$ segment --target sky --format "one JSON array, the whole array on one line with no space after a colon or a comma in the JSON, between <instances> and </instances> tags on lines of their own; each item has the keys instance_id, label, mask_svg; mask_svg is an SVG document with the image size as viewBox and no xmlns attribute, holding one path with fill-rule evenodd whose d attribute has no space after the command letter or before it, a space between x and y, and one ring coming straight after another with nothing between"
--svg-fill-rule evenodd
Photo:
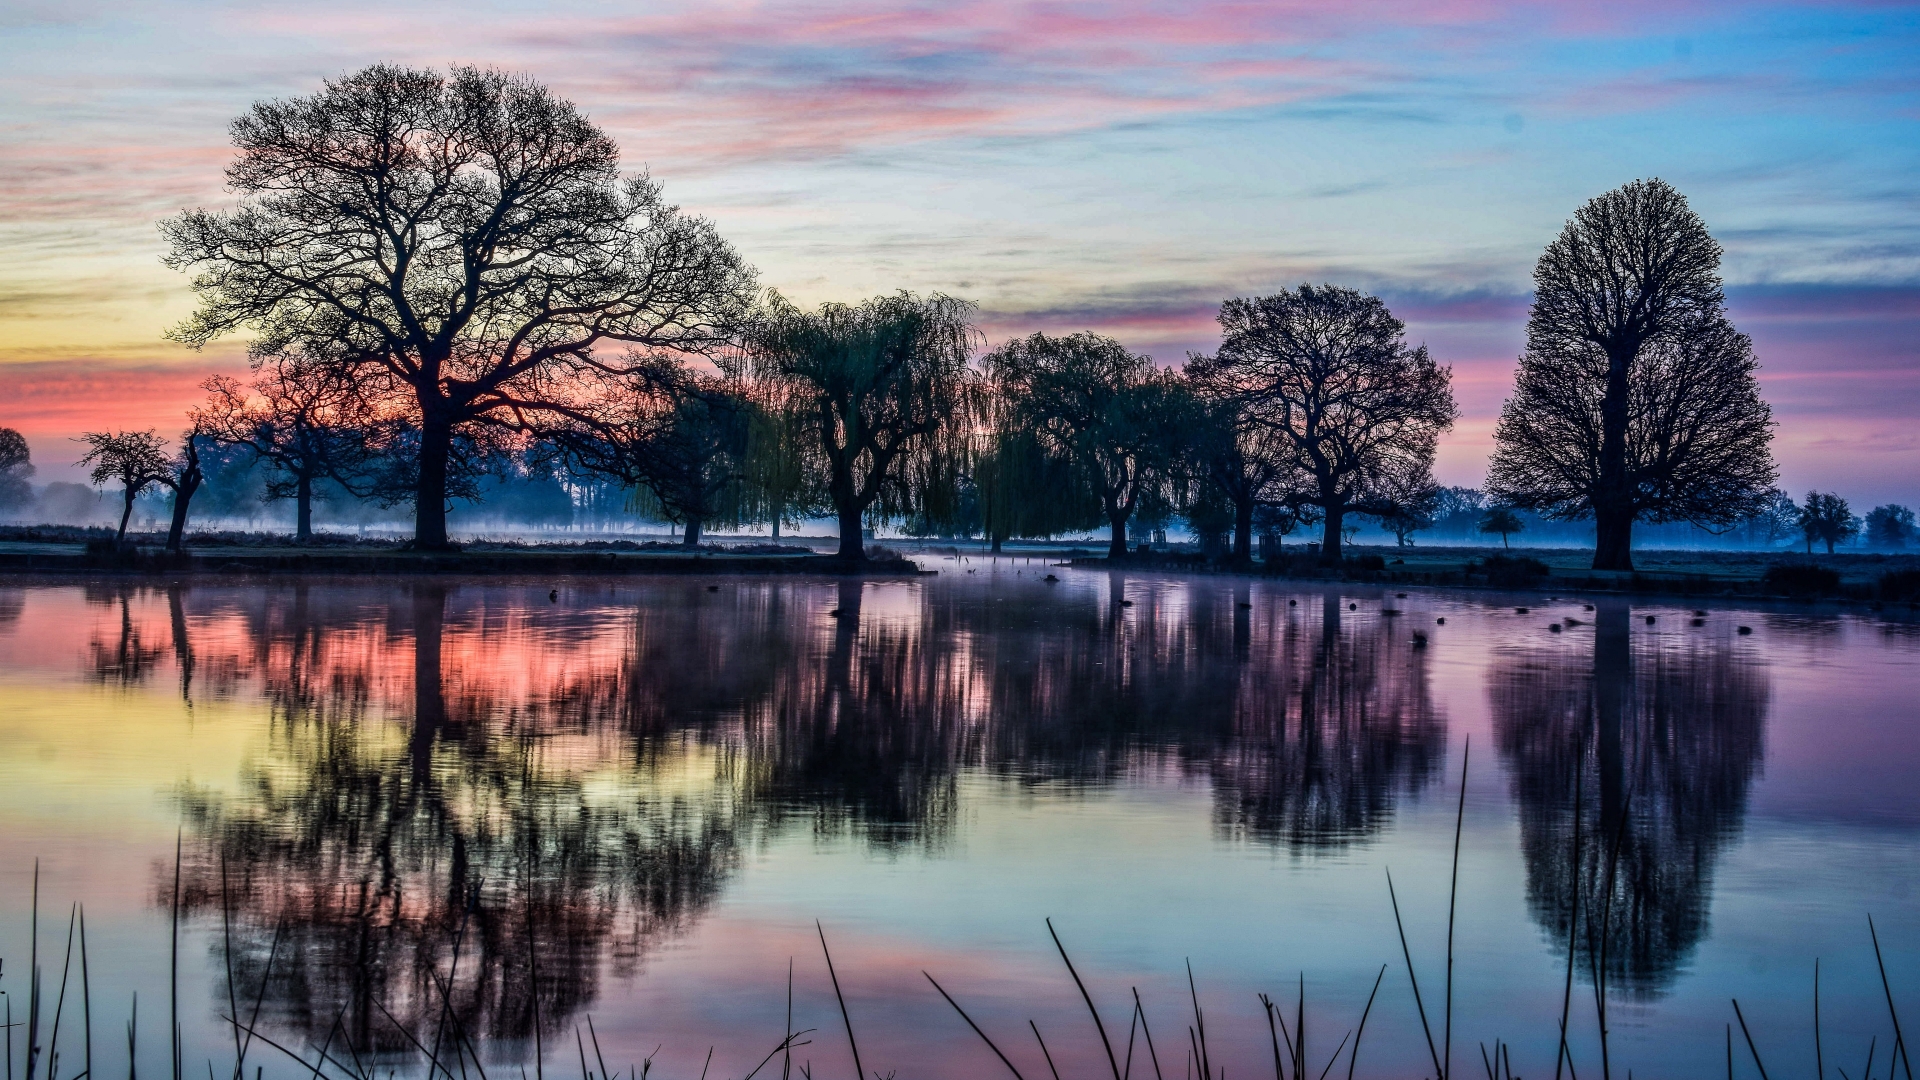
<instances>
[{"instance_id":1,"label":"sky","mask_svg":"<svg viewBox=\"0 0 1920 1080\"><path fill-rule=\"evenodd\" d=\"M1533 261L1583 201L1636 178L1658 176L1681 188L1723 247L1731 316L1756 342L1784 488L1838 490L1857 508L1920 498L1920 4L1850 2L1785 4L1628 0L1606 4L1459 0L1011 3L1000 0L662 3L530 2L9 0L0 17L0 422L28 435L42 479L73 479L74 434L103 427L176 428L207 373L244 371L243 339L191 352L162 337L193 305L184 276L163 268L156 220L189 206L226 206L227 123L256 100L302 95L369 63L488 65L528 73L582 106L684 209L710 217L772 287L805 304L898 290L941 291L976 301L989 343L1038 330L1107 332L1169 364L1216 346L1219 302L1325 280L1377 292L1452 372L1462 419L1443 442L1436 471L1444 483L1479 484L1520 349Z\"/></svg>"}]
</instances>

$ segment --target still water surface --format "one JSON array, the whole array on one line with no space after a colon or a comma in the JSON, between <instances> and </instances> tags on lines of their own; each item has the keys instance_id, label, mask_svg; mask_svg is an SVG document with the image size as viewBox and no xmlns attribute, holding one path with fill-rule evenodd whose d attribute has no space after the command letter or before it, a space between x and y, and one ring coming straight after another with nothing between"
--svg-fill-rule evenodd
<instances>
[{"instance_id":1,"label":"still water surface","mask_svg":"<svg viewBox=\"0 0 1920 1080\"><path fill-rule=\"evenodd\" d=\"M987 1076L1003 1069L921 975L931 971L1030 1076L1050 1075L1026 1021L1035 1020L1064 1077L1107 1073L1104 1052L1042 922L1050 916L1118 1034L1139 988L1164 1076L1187 1076L1190 960L1216 1069L1251 1078L1273 1068L1259 991L1292 1000L1304 979L1313 1072L1354 1026L1384 965L1356 1076L1431 1074L1386 886L1391 870L1436 1038L1444 989L1448 882L1463 759L1467 762L1456 937L1454 1068L1480 1071L1479 1042L1506 1039L1521 1074L1551 1072L1571 941L1576 1061L1599 1076L1592 982L1605 971L1616 1076L1719 1073L1736 996L1773 1075L1812 1070L1812 965L1820 959L1825 1054L1854 1077L1874 1035L1883 1076L1891 1034L1865 919L1877 919L1896 998L1920 1018L1920 627L1880 615L1713 609L1581 600L1075 572L1019 563L936 563L942 575L911 582L659 579L0 585L0 987L21 1016L34 861L40 862L42 968L56 985L71 902L85 905L100 1070L125 1066L125 1022L139 992L141 1071L163 1077L174 844L181 843L181 1016L188 1060L232 1069L223 880L236 1000L284 1045L319 1044L335 1026L365 1052L398 1054L442 1014L441 979L496 1070L530 1061L536 1009L547 1069L578 1075L573 1031L591 1015L609 1066L654 1057L655 1075L723 1077L744 1076L785 1031L790 958L795 1029L817 1029L792 1066L843 1077L853 1068L814 925L825 926L868 1070L917 1077ZM70 1009L60 1078L81 1068ZM249 1061L291 1078L291 1063L256 1049Z\"/></svg>"}]
</instances>

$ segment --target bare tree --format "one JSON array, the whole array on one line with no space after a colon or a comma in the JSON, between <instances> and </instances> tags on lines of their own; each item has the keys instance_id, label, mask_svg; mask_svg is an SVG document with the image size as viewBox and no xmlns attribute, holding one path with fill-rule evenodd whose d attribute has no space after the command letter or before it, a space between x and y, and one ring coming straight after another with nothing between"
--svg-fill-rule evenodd
<instances>
[{"instance_id":1,"label":"bare tree","mask_svg":"<svg viewBox=\"0 0 1920 1080\"><path fill-rule=\"evenodd\" d=\"M182 434L179 451L172 458L165 473L157 478L158 483L173 490L173 503L165 550L177 553L182 549L191 501L205 482L205 476L201 461L201 448L207 437L196 424Z\"/></svg>"},{"instance_id":2,"label":"bare tree","mask_svg":"<svg viewBox=\"0 0 1920 1080\"><path fill-rule=\"evenodd\" d=\"M90 480L96 487L117 481L122 487L123 511L116 534L116 542L123 541L135 500L146 489L171 478L171 462L163 440L152 429L142 432L86 432L78 439L91 448L76 464L83 466L91 465Z\"/></svg>"},{"instance_id":3,"label":"bare tree","mask_svg":"<svg viewBox=\"0 0 1920 1080\"><path fill-rule=\"evenodd\" d=\"M1834 554L1836 545L1850 541L1860 533L1862 524L1860 519L1852 513L1846 500L1835 494L1810 491L1799 513L1799 523L1804 535L1808 554L1812 555L1815 541L1824 542L1828 555Z\"/></svg>"},{"instance_id":4,"label":"bare tree","mask_svg":"<svg viewBox=\"0 0 1920 1080\"><path fill-rule=\"evenodd\" d=\"M526 77L460 66L442 74L380 65L329 83L313 97L259 103L231 126L238 153L226 174L241 203L234 211L191 210L163 223L170 267L194 271L200 308L171 335L195 348L229 332L253 330L253 357L295 356L319 378L346 381L405 400L418 431L415 468L416 545L445 547L450 455L462 425L525 425L530 415L567 407L582 373L611 367L594 352L606 340L702 353L719 345L752 299L752 273L707 221L680 213L646 175L621 178L614 141L567 102Z\"/></svg>"},{"instance_id":5,"label":"bare tree","mask_svg":"<svg viewBox=\"0 0 1920 1080\"><path fill-rule=\"evenodd\" d=\"M273 467L275 475L266 482L265 495L270 500L293 499L296 507L296 542L303 544L310 542L315 483L329 478L361 496L368 494L355 480L371 454L373 431L364 400L352 387L337 380L295 377L283 367L265 368L250 387L228 376L212 376L202 384L209 394L208 403L191 414L198 428L214 441L240 447Z\"/></svg>"},{"instance_id":6,"label":"bare tree","mask_svg":"<svg viewBox=\"0 0 1920 1080\"><path fill-rule=\"evenodd\" d=\"M1233 561L1243 564L1252 561L1255 511L1262 505L1279 506L1297 502L1305 480L1290 439L1260 419L1229 378L1219 378L1212 358L1191 354L1183 373L1200 406L1187 451L1203 477L1225 497L1233 509Z\"/></svg>"},{"instance_id":7,"label":"bare tree","mask_svg":"<svg viewBox=\"0 0 1920 1080\"><path fill-rule=\"evenodd\" d=\"M0 428L0 512L26 507L33 501L33 492L29 480L35 470L30 459L30 449L24 437L16 430L9 428Z\"/></svg>"},{"instance_id":8,"label":"bare tree","mask_svg":"<svg viewBox=\"0 0 1920 1080\"><path fill-rule=\"evenodd\" d=\"M985 366L1020 428L1033 433L1043 445L1071 461L1075 478L1097 497L1110 530L1109 558L1124 558L1127 553L1127 523L1141 505L1168 478L1180 458L1194 410L1186 407L1187 397L1176 376L1158 369L1150 357L1132 353L1115 340L1086 332L1051 338L1039 333L1003 345L985 357Z\"/></svg>"},{"instance_id":9,"label":"bare tree","mask_svg":"<svg viewBox=\"0 0 1920 1080\"><path fill-rule=\"evenodd\" d=\"M807 422L825 466L827 494L838 518L840 558L864 559L863 526L869 515L892 517L918 511L937 522L950 514L965 453L972 375L968 358L977 336L970 323L972 304L938 294L924 298L903 291L853 305L825 304L816 312L804 312L774 293L766 310L746 337L744 355L734 360L757 379L777 383Z\"/></svg>"},{"instance_id":10,"label":"bare tree","mask_svg":"<svg viewBox=\"0 0 1920 1080\"><path fill-rule=\"evenodd\" d=\"M741 516L752 433L753 407L729 380L696 372L674 357L660 356L634 363L629 372L612 381L586 412L590 419L541 430L539 434L559 448L571 471L613 479L630 488L645 488L667 520L684 525L683 545L697 549L705 525L720 519L736 523Z\"/></svg>"},{"instance_id":11,"label":"bare tree","mask_svg":"<svg viewBox=\"0 0 1920 1080\"><path fill-rule=\"evenodd\" d=\"M1430 470L1438 435L1449 428L1457 414L1450 389L1450 369L1436 365L1424 346L1413 348L1404 343L1404 327L1378 298L1336 285L1303 286L1268 297L1229 299L1219 313L1225 339L1208 368L1208 382L1244 400L1260 422L1284 439L1307 485L1299 500L1319 508L1323 522L1323 560L1338 562L1348 513L1386 516L1396 511L1392 492L1417 488Z\"/></svg>"},{"instance_id":12,"label":"bare tree","mask_svg":"<svg viewBox=\"0 0 1920 1080\"><path fill-rule=\"evenodd\" d=\"M1535 268L1535 296L1514 393L1503 408L1487 485L1496 498L1561 519L1596 518L1595 569L1630 570L1633 521L1688 521L1704 527L1729 526L1754 512L1773 482L1770 409L1759 397L1751 342L1728 322L1718 270L1721 249L1678 191L1658 179L1634 182L1587 202L1548 247Z\"/></svg>"}]
</instances>

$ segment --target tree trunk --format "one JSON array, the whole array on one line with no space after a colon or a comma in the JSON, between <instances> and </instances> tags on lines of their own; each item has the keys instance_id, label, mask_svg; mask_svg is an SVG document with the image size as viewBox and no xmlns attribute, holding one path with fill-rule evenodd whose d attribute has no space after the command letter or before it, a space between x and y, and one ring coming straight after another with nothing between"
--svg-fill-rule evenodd
<instances>
[{"instance_id":1,"label":"tree trunk","mask_svg":"<svg viewBox=\"0 0 1920 1080\"><path fill-rule=\"evenodd\" d=\"M1111 531L1108 558L1112 560L1125 559L1128 555L1126 526L1129 514L1110 515L1110 523Z\"/></svg>"},{"instance_id":2,"label":"tree trunk","mask_svg":"<svg viewBox=\"0 0 1920 1080\"><path fill-rule=\"evenodd\" d=\"M123 542L136 496L136 492L131 488L126 488L123 494L124 504L123 512L116 536L116 543ZM1811 539L1809 539L1809 554L1811 554Z\"/></svg>"},{"instance_id":3,"label":"tree trunk","mask_svg":"<svg viewBox=\"0 0 1920 1080\"><path fill-rule=\"evenodd\" d=\"M837 509L840 531L838 554L839 558L858 561L865 558L862 530L862 512L855 499L849 498L841 502Z\"/></svg>"},{"instance_id":4,"label":"tree trunk","mask_svg":"<svg viewBox=\"0 0 1920 1080\"><path fill-rule=\"evenodd\" d=\"M303 471L297 479L296 494L296 543L303 545L310 543L311 539L312 497L312 477Z\"/></svg>"},{"instance_id":5,"label":"tree trunk","mask_svg":"<svg viewBox=\"0 0 1920 1080\"><path fill-rule=\"evenodd\" d=\"M443 585L430 584L417 587L411 597L415 636L414 677L415 718L409 740L409 759L414 783L424 783L430 775L432 749L448 719L442 677L442 642L445 612L446 589Z\"/></svg>"},{"instance_id":6,"label":"tree trunk","mask_svg":"<svg viewBox=\"0 0 1920 1080\"><path fill-rule=\"evenodd\" d=\"M1321 560L1323 564L1334 565L1340 563L1343 557L1342 546L1342 532L1345 512L1344 503L1330 501L1324 508L1324 522Z\"/></svg>"},{"instance_id":7,"label":"tree trunk","mask_svg":"<svg viewBox=\"0 0 1920 1080\"><path fill-rule=\"evenodd\" d=\"M1631 533L1633 517L1630 508L1624 512L1605 512L1596 507L1596 552L1593 569L1632 570L1631 547Z\"/></svg>"},{"instance_id":8,"label":"tree trunk","mask_svg":"<svg viewBox=\"0 0 1920 1080\"><path fill-rule=\"evenodd\" d=\"M772 519L771 541L778 544L780 538L780 529L781 523L780 514L776 512Z\"/></svg>"},{"instance_id":9,"label":"tree trunk","mask_svg":"<svg viewBox=\"0 0 1920 1080\"><path fill-rule=\"evenodd\" d=\"M1632 494L1628 486L1626 450L1629 413L1628 374L1631 355L1614 351L1609 354L1607 382L1601 405L1601 439L1598 489L1594 503L1597 527L1594 570L1631 570Z\"/></svg>"},{"instance_id":10,"label":"tree trunk","mask_svg":"<svg viewBox=\"0 0 1920 1080\"><path fill-rule=\"evenodd\" d=\"M1509 534L1505 532L1502 532L1503 550L1510 551Z\"/></svg>"},{"instance_id":11,"label":"tree trunk","mask_svg":"<svg viewBox=\"0 0 1920 1080\"><path fill-rule=\"evenodd\" d=\"M189 512L190 503L200 483L198 477L184 477L175 490L174 503L165 550L176 553L181 550Z\"/></svg>"},{"instance_id":12,"label":"tree trunk","mask_svg":"<svg viewBox=\"0 0 1920 1080\"><path fill-rule=\"evenodd\" d=\"M689 549L698 549L702 532L702 523L697 519L689 519L685 525L685 530L682 542L682 546Z\"/></svg>"},{"instance_id":13,"label":"tree trunk","mask_svg":"<svg viewBox=\"0 0 1920 1080\"><path fill-rule=\"evenodd\" d=\"M1253 498L1236 499L1235 510L1234 539L1232 554L1233 562L1240 564L1249 564L1252 559L1252 536Z\"/></svg>"},{"instance_id":14,"label":"tree trunk","mask_svg":"<svg viewBox=\"0 0 1920 1080\"><path fill-rule=\"evenodd\" d=\"M449 457L451 452L451 425L444 420L429 417L423 423L416 498L416 531L414 545L417 549L437 550L449 547L446 520Z\"/></svg>"},{"instance_id":15,"label":"tree trunk","mask_svg":"<svg viewBox=\"0 0 1920 1080\"><path fill-rule=\"evenodd\" d=\"M1002 553L1002 538L996 535L991 538L991 553L996 555Z\"/></svg>"},{"instance_id":16,"label":"tree trunk","mask_svg":"<svg viewBox=\"0 0 1920 1080\"><path fill-rule=\"evenodd\" d=\"M1835 554L1835 540L1830 536L1823 538L1826 546L1827 553L1831 556Z\"/></svg>"}]
</instances>

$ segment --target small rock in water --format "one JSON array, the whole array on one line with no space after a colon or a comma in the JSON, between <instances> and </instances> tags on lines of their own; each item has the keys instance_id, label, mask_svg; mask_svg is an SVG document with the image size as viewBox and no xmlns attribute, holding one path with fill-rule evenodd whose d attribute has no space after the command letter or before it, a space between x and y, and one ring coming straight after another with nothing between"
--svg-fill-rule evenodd
<instances>
[{"instance_id":1,"label":"small rock in water","mask_svg":"<svg viewBox=\"0 0 1920 1080\"><path fill-rule=\"evenodd\" d=\"M1289 599L1289 607L1297 606L1297 600Z\"/></svg>"},{"instance_id":2,"label":"small rock in water","mask_svg":"<svg viewBox=\"0 0 1920 1080\"><path fill-rule=\"evenodd\" d=\"M1415 648L1424 648L1428 640L1427 635L1423 632L1415 631L1412 635L1412 643Z\"/></svg>"},{"instance_id":3,"label":"small rock in water","mask_svg":"<svg viewBox=\"0 0 1920 1080\"><path fill-rule=\"evenodd\" d=\"M1562 627L1560 623L1549 624L1549 631L1556 634L1562 632Z\"/></svg>"},{"instance_id":4,"label":"small rock in water","mask_svg":"<svg viewBox=\"0 0 1920 1080\"><path fill-rule=\"evenodd\" d=\"M707 591L710 593L717 593L721 589L717 584L711 584L707 586Z\"/></svg>"},{"instance_id":5,"label":"small rock in water","mask_svg":"<svg viewBox=\"0 0 1920 1080\"><path fill-rule=\"evenodd\" d=\"M1700 618L1691 619L1690 625L1694 627L1703 627L1705 624L1705 620Z\"/></svg>"},{"instance_id":6,"label":"small rock in water","mask_svg":"<svg viewBox=\"0 0 1920 1080\"><path fill-rule=\"evenodd\" d=\"M1055 575L1048 573L1043 580L1047 583L1057 583L1060 579Z\"/></svg>"},{"instance_id":7,"label":"small rock in water","mask_svg":"<svg viewBox=\"0 0 1920 1080\"><path fill-rule=\"evenodd\" d=\"M1578 626L1583 624L1577 618L1568 617L1563 620L1566 626L1570 628Z\"/></svg>"},{"instance_id":8,"label":"small rock in water","mask_svg":"<svg viewBox=\"0 0 1920 1080\"><path fill-rule=\"evenodd\" d=\"M1407 594L1403 592L1396 594L1396 598L1406 598Z\"/></svg>"},{"instance_id":9,"label":"small rock in water","mask_svg":"<svg viewBox=\"0 0 1920 1080\"><path fill-rule=\"evenodd\" d=\"M1446 621L1444 617L1440 617L1436 619L1436 625L1444 625Z\"/></svg>"},{"instance_id":10,"label":"small rock in water","mask_svg":"<svg viewBox=\"0 0 1920 1080\"><path fill-rule=\"evenodd\" d=\"M1253 605L1247 602L1240 602L1237 606L1241 609L1251 609Z\"/></svg>"},{"instance_id":11,"label":"small rock in water","mask_svg":"<svg viewBox=\"0 0 1920 1080\"><path fill-rule=\"evenodd\" d=\"M1645 623L1648 625L1653 625L1656 621L1656 617L1652 615L1645 616Z\"/></svg>"},{"instance_id":12,"label":"small rock in water","mask_svg":"<svg viewBox=\"0 0 1920 1080\"><path fill-rule=\"evenodd\" d=\"M1594 611L1594 606L1590 604L1583 605L1583 610L1590 611Z\"/></svg>"},{"instance_id":13,"label":"small rock in water","mask_svg":"<svg viewBox=\"0 0 1920 1080\"><path fill-rule=\"evenodd\" d=\"M1709 612L1702 610L1696 610L1691 613L1696 617L1706 617Z\"/></svg>"},{"instance_id":14,"label":"small rock in water","mask_svg":"<svg viewBox=\"0 0 1920 1080\"><path fill-rule=\"evenodd\" d=\"M550 591L549 597L550 602L557 603L558 597L557 589Z\"/></svg>"},{"instance_id":15,"label":"small rock in water","mask_svg":"<svg viewBox=\"0 0 1920 1080\"><path fill-rule=\"evenodd\" d=\"M1124 600L1124 599L1118 602L1121 607L1129 607L1134 606L1134 602L1130 600Z\"/></svg>"},{"instance_id":16,"label":"small rock in water","mask_svg":"<svg viewBox=\"0 0 1920 1080\"><path fill-rule=\"evenodd\" d=\"M1516 614L1526 614L1530 613L1530 609L1527 607L1517 607L1514 609Z\"/></svg>"},{"instance_id":17,"label":"small rock in water","mask_svg":"<svg viewBox=\"0 0 1920 1080\"><path fill-rule=\"evenodd\" d=\"M1349 608L1350 611L1357 610L1357 603L1350 603Z\"/></svg>"},{"instance_id":18,"label":"small rock in water","mask_svg":"<svg viewBox=\"0 0 1920 1080\"><path fill-rule=\"evenodd\" d=\"M836 618L841 617L842 613L840 608L831 609L827 614L828 616Z\"/></svg>"},{"instance_id":19,"label":"small rock in water","mask_svg":"<svg viewBox=\"0 0 1920 1080\"><path fill-rule=\"evenodd\" d=\"M1742 636L1749 635L1753 632L1751 627L1743 625L1737 628L1737 633Z\"/></svg>"}]
</instances>

